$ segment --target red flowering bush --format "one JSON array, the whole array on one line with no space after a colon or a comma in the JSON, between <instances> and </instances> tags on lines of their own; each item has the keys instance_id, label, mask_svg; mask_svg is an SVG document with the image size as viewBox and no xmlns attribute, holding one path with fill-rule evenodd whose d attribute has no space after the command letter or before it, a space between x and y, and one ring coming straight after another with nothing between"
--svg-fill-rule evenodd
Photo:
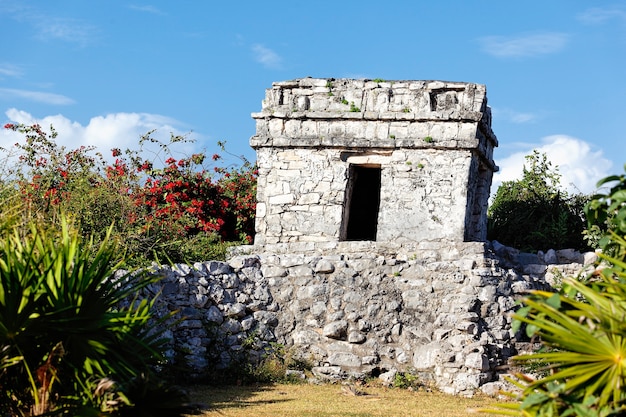
<instances>
[{"instance_id":1,"label":"red flowering bush","mask_svg":"<svg viewBox=\"0 0 626 417\"><path fill-rule=\"evenodd\" d=\"M229 200L230 204L226 219L230 220L224 225L224 235L235 240L240 240L247 243L252 243L254 234L256 203L256 190L258 171L256 168L246 161L240 168L233 169L226 171L221 171L222 175L220 178L219 183L222 195Z\"/></svg>"},{"instance_id":2,"label":"red flowering bush","mask_svg":"<svg viewBox=\"0 0 626 417\"><path fill-rule=\"evenodd\" d=\"M17 158L4 175L4 181L12 181L17 189L25 198L27 215L46 218L53 224L62 212L77 222L84 235L102 236L112 223L115 236L125 247L127 258L136 258L140 262L166 258L174 262L215 259L221 255L213 249L217 247L223 252L225 242L250 243L253 237L257 171L245 158L241 167L206 167L207 158L204 153L193 154L189 157L175 158L170 151L170 144L188 140L180 136L172 136L169 144L160 143L148 134L140 138L137 150L112 149L113 162L109 163L93 148L81 147L72 151L57 145L54 140L57 134L52 127L49 135L37 125L6 124L5 128L25 134L25 142L15 144L11 150L3 149L9 158ZM144 145L157 142L160 151L146 159ZM218 153L210 158L212 164L222 158Z\"/></svg>"},{"instance_id":3,"label":"red flowering bush","mask_svg":"<svg viewBox=\"0 0 626 417\"><path fill-rule=\"evenodd\" d=\"M59 205L79 183L94 181L97 176L93 169L96 165L96 157L89 155L93 148L83 147L69 151L53 142L58 133L52 128L50 134L45 133L39 125L26 126L24 125L6 124L4 128L23 133L26 139L24 143L16 143L8 154L17 158L14 164L7 169L4 180L15 180L24 196L29 209L36 210L47 210L51 205Z\"/></svg>"}]
</instances>

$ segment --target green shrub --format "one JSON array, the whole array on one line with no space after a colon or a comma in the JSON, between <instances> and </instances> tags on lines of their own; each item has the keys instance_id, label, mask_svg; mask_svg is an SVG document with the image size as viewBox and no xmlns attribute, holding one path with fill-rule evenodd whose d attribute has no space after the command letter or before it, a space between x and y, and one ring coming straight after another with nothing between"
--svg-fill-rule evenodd
<instances>
[{"instance_id":1,"label":"green shrub","mask_svg":"<svg viewBox=\"0 0 626 417\"><path fill-rule=\"evenodd\" d=\"M552 167L545 154L535 151L526 157L530 167L524 167L523 175L520 180L503 182L498 189L488 212L488 238L527 252L545 251L551 249L573 248L579 250L588 250L589 246L582 235L586 225L585 221L584 208L589 198L583 195L569 195L559 187L560 175Z\"/></svg>"},{"instance_id":2,"label":"green shrub","mask_svg":"<svg viewBox=\"0 0 626 417\"><path fill-rule=\"evenodd\" d=\"M626 256L624 253L624 247L619 244L613 237L616 232L620 236L626 235L626 211L624 207L626 204L626 174L609 176L598 183L597 188L606 187L606 193L598 193L592 196L590 201L585 208L585 212L587 217L589 228L587 235L600 248L605 252L622 259ZM626 164L623 169L626 171Z\"/></svg>"},{"instance_id":3,"label":"green shrub","mask_svg":"<svg viewBox=\"0 0 626 417\"><path fill-rule=\"evenodd\" d=\"M154 389L161 389L162 383L143 384L155 365L164 362L160 352L163 341L148 325L152 317L151 308L155 300L139 300L133 297L144 287L161 278L140 273L112 273L122 265L114 261L118 257L116 245L110 241L108 235L97 245L91 240L86 240L62 218L61 229L57 230L33 222L28 229L3 230L0 239L0 415L30 415L55 414L86 415L89 409L115 415L141 402L141 397L134 395L126 387L142 385L145 396ZM180 410L185 409L179 401Z\"/></svg>"},{"instance_id":4,"label":"green shrub","mask_svg":"<svg viewBox=\"0 0 626 417\"><path fill-rule=\"evenodd\" d=\"M392 386L396 388L405 389L416 390L423 386L418 376L411 372L398 372L395 376L393 381Z\"/></svg>"},{"instance_id":5,"label":"green shrub","mask_svg":"<svg viewBox=\"0 0 626 417\"><path fill-rule=\"evenodd\" d=\"M252 377L255 382L261 382L299 383L303 381L296 375L288 375L287 370L294 370L303 372L311 370L313 366L311 362L296 356L282 344L273 342L265 350L263 357L258 365L252 367Z\"/></svg>"}]
</instances>

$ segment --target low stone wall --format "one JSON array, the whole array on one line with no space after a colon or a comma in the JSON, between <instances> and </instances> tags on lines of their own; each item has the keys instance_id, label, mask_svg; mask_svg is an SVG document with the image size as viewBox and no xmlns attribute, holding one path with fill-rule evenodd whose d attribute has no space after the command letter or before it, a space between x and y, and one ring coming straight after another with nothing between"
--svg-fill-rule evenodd
<instances>
[{"instance_id":1,"label":"low stone wall","mask_svg":"<svg viewBox=\"0 0 626 417\"><path fill-rule=\"evenodd\" d=\"M390 371L412 371L449 394L470 394L483 384L497 378L497 372L515 352L515 338L510 329L511 317L517 297L531 289L546 287L545 276L556 267L545 263L545 256L523 254L501 245L475 242L457 243L437 241L395 247L369 242L340 242L327 246L310 247L278 246L254 255L236 255L227 262L210 262L157 268L153 272L165 275L163 280L147 289L150 294L162 293L156 307L159 315L176 310L183 321L170 332L169 357L176 361L184 361L197 378L239 360L258 360L270 342L278 342L314 364L313 372L320 380L383 374Z\"/></svg>"}]
</instances>

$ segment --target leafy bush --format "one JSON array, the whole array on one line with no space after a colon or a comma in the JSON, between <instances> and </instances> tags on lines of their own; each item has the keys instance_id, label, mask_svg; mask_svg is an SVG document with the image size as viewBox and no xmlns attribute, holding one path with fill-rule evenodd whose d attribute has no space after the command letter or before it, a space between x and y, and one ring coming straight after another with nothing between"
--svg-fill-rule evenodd
<instances>
[{"instance_id":1,"label":"leafy bush","mask_svg":"<svg viewBox=\"0 0 626 417\"><path fill-rule=\"evenodd\" d=\"M626 211L624 207L626 204L626 174L609 176L598 183L598 187L611 186L606 190L606 194L599 193L593 196L590 202L585 209L589 225L589 230L588 235L603 251L621 259L625 258L624 249L614 238L614 234L621 236L626 235ZM626 164L624 168L626 172Z\"/></svg>"},{"instance_id":2,"label":"leafy bush","mask_svg":"<svg viewBox=\"0 0 626 417\"><path fill-rule=\"evenodd\" d=\"M155 390L163 390L162 383L146 383L153 367L163 361L160 351L162 346L162 338L147 326L152 317L151 308L155 300L133 300L139 290L161 278L140 273L114 273L121 265L113 261L118 257L116 245L106 236L100 244L84 239L62 217L59 232L35 222L25 229L4 230L0 237L0 415L7 415L97 415L123 415L129 407L139 414L146 411L136 409L143 397ZM181 393L172 387L170 396L162 396L163 401L174 401L179 405L170 409L172 415L180 415L184 410ZM129 388L143 386L141 396Z\"/></svg>"},{"instance_id":3,"label":"leafy bush","mask_svg":"<svg viewBox=\"0 0 626 417\"><path fill-rule=\"evenodd\" d=\"M285 346L279 343L272 342L265 348L265 352L260 362L256 365L249 365L251 379L257 382L299 383L303 381L296 374L288 374L288 370L303 372L312 370L313 364L307 360L295 355L293 351L285 348Z\"/></svg>"},{"instance_id":4,"label":"leafy bush","mask_svg":"<svg viewBox=\"0 0 626 417\"><path fill-rule=\"evenodd\" d=\"M395 376L392 385L395 388L414 390L422 388L423 384L420 379L417 375L411 372L398 372Z\"/></svg>"},{"instance_id":5,"label":"leafy bush","mask_svg":"<svg viewBox=\"0 0 626 417\"><path fill-rule=\"evenodd\" d=\"M57 132L51 127L49 135L37 125L32 126L8 124L4 127L24 134L26 140L9 149L2 149L8 161L0 175L0 180L25 198L26 206L24 223L30 218L42 218L50 224L59 224L59 213L63 212L75 222L83 235L102 239L106 230L113 224L112 238L118 242L126 255L127 262L136 265L145 265L153 261L190 262L225 258L226 242L251 243L254 232L254 215L256 199L256 168L244 158L241 167L206 166L207 162L214 164L222 158L218 153L209 158L203 153L193 154L189 157L175 158L169 147L189 140L184 136L172 136L169 143L162 143L151 137L151 132L140 138L137 149L111 150L114 160L109 164L95 148L85 147L69 150L56 144ZM147 156L149 147L158 147L157 152ZM222 151L226 152L224 143L219 142Z\"/></svg>"},{"instance_id":6,"label":"leafy bush","mask_svg":"<svg viewBox=\"0 0 626 417\"><path fill-rule=\"evenodd\" d=\"M584 208L589 198L579 194L570 196L559 187L560 175L552 167L545 154L535 151L526 157L530 167L524 166L523 175L520 180L502 182L488 211L488 240L497 240L506 245L530 252L555 248L572 248L586 251L589 247L583 236L585 225Z\"/></svg>"},{"instance_id":7,"label":"leafy bush","mask_svg":"<svg viewBox=\"0 0 626 417\"><path fill-rule=\"evenodd\" d=\"M293 349L286 348L283 344L275 342L262 342L256 332L252 332L242 343L242 349L236 352L230 352L230 362L227 368L215 369L208 373L210 383L230 383L240 385L254 383L299 383L303 381L302 374L312 369L314 365L312 361L302 357ZM215 346L210 346L217 349L210 353L223 353L226 346L218 339ZM260 357L258 351L262 351Z\"/></svg>"},{"instance_id":8,"label":"leafy bush","mask_svg":"<svg viewBox=\"0 0 626 417\"><path fill-rule=\"evenodd\" d=\"M521 363L547 362L550 373L536 380L519 374L517 384L522 390L519 402L500 405L500 411L507 410L506 414L525 416L599 416L622 415L626 413L626 317L626 228L621 219L626 219L626 200L624 196L624 176L613 176L600 181L599 186L612 182L618 182L605 193L594 196L587 208L592 224L597 221L607 226L605 234L599 240L614 248L611 255L604 253L599 254L603 262L592 274L579 278L565 278L560 292L535 291L523 300L524 305L515 316L517 326L525 322L528 336L537 336L549 350L514 358Z\"/></svg>"}]
</instances>

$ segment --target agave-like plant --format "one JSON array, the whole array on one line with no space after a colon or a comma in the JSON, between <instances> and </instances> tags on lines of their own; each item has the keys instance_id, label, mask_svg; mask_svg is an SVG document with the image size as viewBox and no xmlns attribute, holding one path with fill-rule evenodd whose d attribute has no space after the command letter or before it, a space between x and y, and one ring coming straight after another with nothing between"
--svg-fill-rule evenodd
<instances>
[{"instance_id":1,"label":"agave-like plant","mask_svg":"<svg viewBox=\"0 0 626 417\"><path fill-rule=\"evenodd\" d=\"M162 359L160 354L162 338L146 330L146 325L152 317L151 307L155 300L134 299L142 288L161 278L140 272L134 273L113 274L121 265L113 261L120 258L116 246L108 237L95 248L92 240L84 240L65 220L60 231L49 230L35 223L25 231L18 229L0 231L0 415L38 415L63 412L85 406L105 410L105 396L93 395L97 385L107 378L124 382L137 378ZM120 406L133 404L121 391L117 397L126 399ZM112 383L108 388L122 386Z\"/></svg>"},{"instance_id":2,"label":"agave-like plant","mask_svg":"<svg viewBox=\"0 0 626 417\"><path fill-rule=\"evenodd\" d=\"M516 315L516 319L527 324L527 332L540 335L543 343L550 350L516 357L519 362L542 361L548 363L549 375L536 380L527 379L523 388L523 401L518 405L522 415L537 416L596 416L615 415L626 412L626 272L626 263L613 258L607 258L616 265L593 276L591 281L585 282L572 278L564 279L564 291L560 293L537 291L524 300L525 306Z\"/></svg>"},{"instance_id":3,"label":"agave-like plant","mask_svg":"<svg viewBox=\"0 0 626 417\"><path fill-rule=\"evenodd\" d=\"M518 356L513 359L520 364L541 362L548 364L544 370L548 371L546 376L536 379L523 374L516 374L517 380L511 380L520 390L520 394L507 393L514 401L497 405L495 409L481 410L498 414L520 416L574 416L597 417L625 415L626 408L626 263L615 258L603 257L615 265L593 274L587 281L574 278L564 278L562 292L533 291L531 295L523 300L524 306L514 316L518 323L526 323L528 335L540 336L545 349L531 354Z\"/></svg>"},{"instance_id":4,"label":"agave-like plant","mask_svg":"<svg viewBox=\"0 0 626 417\"><path fill-rule=\"evenodd\" d=\"M526 324L526 330L529 336L538 336L546 349L536 353L513 358L522 364L540 361L547 363L547 375L538 379L519 374L514 382L521 391L519 395L509 394L515 401L498 405L496 409L483 411L516 416L572 416L595 417L626 415L626 238L626 175L608 177L598 183L599 187L611 182L616 182L606 194L595 195L586 209L590 224L598 226L598 230L607 230L600 240L601 248L609 250L599 255L601 260L600 267L589 276L564 279L562 289L558 292L535 291L521 301L525 305L516 312L514 325Z\"/></svg>"}]
</instances>

